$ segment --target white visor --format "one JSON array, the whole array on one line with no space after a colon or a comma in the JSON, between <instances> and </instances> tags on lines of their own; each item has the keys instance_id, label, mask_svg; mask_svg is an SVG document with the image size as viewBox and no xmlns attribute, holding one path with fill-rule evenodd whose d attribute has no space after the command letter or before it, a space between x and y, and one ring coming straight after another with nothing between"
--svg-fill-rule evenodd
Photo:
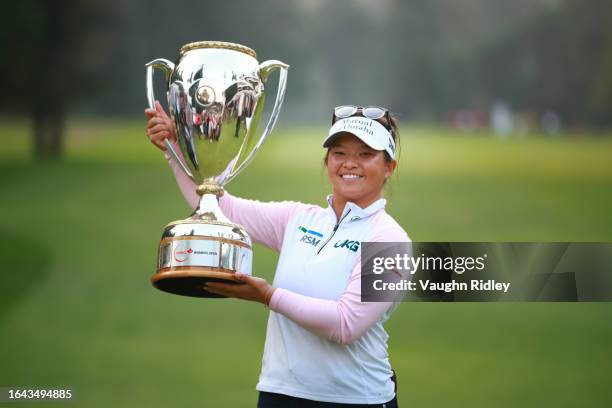
<instances>
[{"instance_id":1,"label":"white visor","mask_svg":"<svg viewBox=\"0 0 612 408\"><path fill-rule=\"evenodd\" d=\"M395 143L391 134L382 124L377 121L363 117L349 117L335 121L323 143L323 147L328 148L332 140L337 134L345 132L351 133L357 137L370 147L376 150L387 152L391 159L395 160Z\"/></svg>"}]
</instances>

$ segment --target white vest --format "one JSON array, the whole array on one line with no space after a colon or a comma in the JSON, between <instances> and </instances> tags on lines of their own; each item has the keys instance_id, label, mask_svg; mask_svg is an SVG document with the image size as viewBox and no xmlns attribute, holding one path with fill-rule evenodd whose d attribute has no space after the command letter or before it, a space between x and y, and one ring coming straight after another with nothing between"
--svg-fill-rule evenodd
<instances>
[{"instance_id":1,"label":"white vest","mask_svg":"<svg viewBox=\"0 0 612 408\"><path fill-rule=\"evenodd\" d=\"M395 307L391 307L384 316L354 342L348 345L342 345L313 334L282 315L271 311L269 315L261 374L256 390L283 394L318 401L359 404L379 404L389 401L395 396L391 368L387 351L388 335L382 326ZM331 206L327 208L300 210L289 220L285 232L273 286L317 298L336 300L342 296L359 255L362 242L377 234L376 227L398 229L408 241L407 233L384 211L385 199L380 199L364 210L349 201L346 206L339 223Z\"/></svg>"}]
</instances>

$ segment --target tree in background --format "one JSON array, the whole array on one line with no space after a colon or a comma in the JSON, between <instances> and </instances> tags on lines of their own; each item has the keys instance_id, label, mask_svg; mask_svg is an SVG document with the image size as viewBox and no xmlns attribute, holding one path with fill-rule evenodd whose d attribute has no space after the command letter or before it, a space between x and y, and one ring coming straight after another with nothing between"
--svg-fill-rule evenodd
<instances>
[{"instance_id":1,"label":"tree in background","mask_svg":"<svg viewBox=\"0 0 612 408\"><path fill-rule=\"evenodd\" d=\"M64 126L68 106L78 97L93 92L105 84L108 78L105 74L112 61L111 54L116 41L110 28L117 23L120 14L117 2L101 2L94 0L59 0L55 1L35 0L23 0L13 2L3 10L0 19L0 46L2 56L0 60L0 105L7 111L13 113L25 113L31 118L34 154L38 158L60 158L63 150Z\"/></svg>"},{"instance_id":2,"label":"tree in background","mask_svg":"<svg viewBox=\"0 0 612 408\"><path fill-rule=\"evenodd\" d=\"M567 0L535 16L520 28L498 37L482 52L483 84L490 98L502 98L510 102L516 109L531 110L540 113L547 110L555 110L568 123L576 125L609 125L612 120L612 44L612 3L607 0L593 0L587 3L576 0Z\"/></svg>"},{"instance_id":3,"label":"tree in background","mask_svg":"<svg viewBox=\"0 0 612 408\"><path fill-rule=\"evenodd\" d=\"M487 111L495 99L504 99L516 110L535 112L556 110L567 125L612 125L612 24L609 24L612 2L605 0L582 2L578 0L414 0L259 0L256 7L247 0L202 1L186 0L122 0L118 3L92 0L57 1L25 0L14 3L0 15L0 87L0 108L25 111L33 118L37 156L57 156L61 150L63 119L67 110L76 115L126 117L140 116L145 105L144 63L158 57L175 59L182 44L202 40L221 40L241 43L256 49L260 61L274 57L292 65L281 122L305 123L328 121L330 106L349 103L388 105L403 119L440 120L459 110ZM156 75L157 97L163 101L161 75ZM274 93L275 77L269 90Z\"/></svg>"}]
</instances>

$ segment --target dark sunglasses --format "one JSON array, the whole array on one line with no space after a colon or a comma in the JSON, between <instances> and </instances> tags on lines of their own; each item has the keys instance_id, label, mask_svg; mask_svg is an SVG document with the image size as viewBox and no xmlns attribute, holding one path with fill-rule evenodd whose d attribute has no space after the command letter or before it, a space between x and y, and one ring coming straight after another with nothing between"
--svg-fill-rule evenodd
<instances>
[{"instance_id":1,"label":"dark sunglasses","mask_svg":"<svg viewBox=\"0 0 612 408\"><path fill-rule=\"evenodd\" d=\"M359 107L351 105L345 105L343 106L334 107L332 122L333 125L337 120L359 115L369 119L376 120L380 119L384 117L386 120L387 125L382 125L394 135L393 127L391 125L391 119L389 111L386 108L374 106L363 107Z\"/></svg>"}]
</instances>

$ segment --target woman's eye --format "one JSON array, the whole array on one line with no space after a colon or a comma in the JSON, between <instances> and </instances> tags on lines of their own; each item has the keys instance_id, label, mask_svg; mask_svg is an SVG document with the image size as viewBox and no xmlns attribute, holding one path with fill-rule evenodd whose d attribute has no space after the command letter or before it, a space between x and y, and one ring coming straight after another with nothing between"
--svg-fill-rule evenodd
<instances>
[{"instance_id":1,"label":"woman's eye","mask_svg":"<svg viewBox=\"0 0 612 408\"><path fill-rule=\"evenodd\" d=\"M344 155L344 152L340 151L334 151L333 154L337 156L341 156Z\"/></svg>"},{"instance_id":2,"label":"woman's eye","mask_svg":"<svg viewBox=\"0 0 612 408\"><path fill-rule=\"evenodd\" d=\"M361 155L363 157L370 157L374 154L372 152L366 151L364 152L362 152Z\"/></svg>"}]
</instances>

